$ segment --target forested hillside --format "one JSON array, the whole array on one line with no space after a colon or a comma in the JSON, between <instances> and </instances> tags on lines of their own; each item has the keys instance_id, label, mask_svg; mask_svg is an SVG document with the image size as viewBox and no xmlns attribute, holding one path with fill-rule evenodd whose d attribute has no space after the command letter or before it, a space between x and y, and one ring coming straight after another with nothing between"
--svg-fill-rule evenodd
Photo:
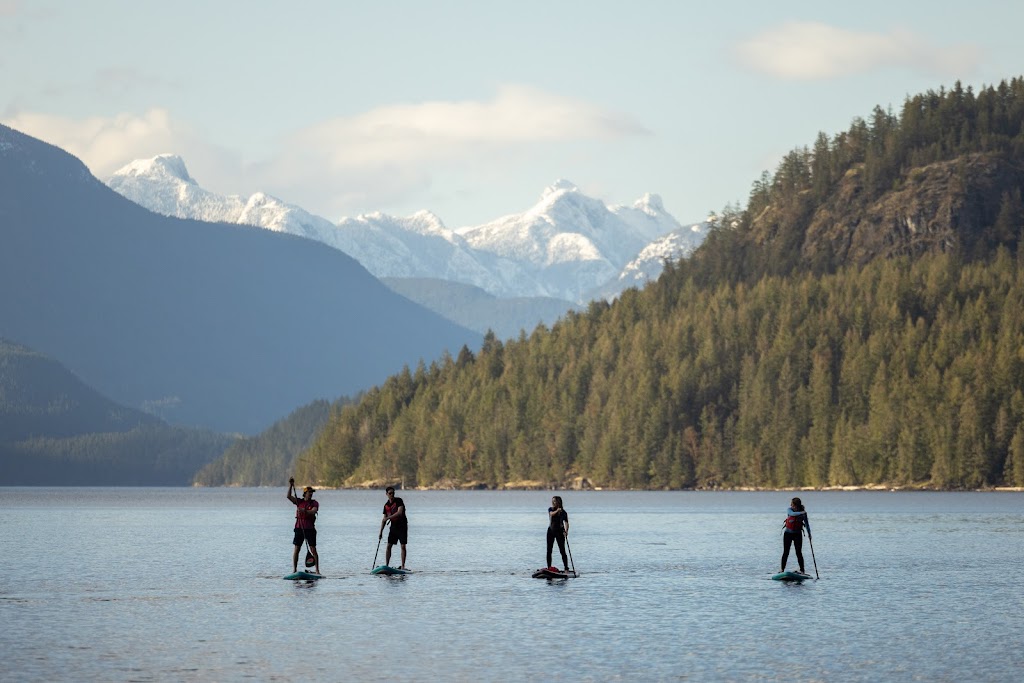
<instances>
[{"instance_id":1,"label":"forested hillside","mask_svg":"<svg viewBox=\"0 0 1024 683\"><path fill-rule=\"evenodd\" d=\"M22 345L0 338L0 485L187 485L197 469L219 456L233 441L232 437L203 430L172 427L155 417L117 404L85 384L57 361Z\"/></svg>"},{"instance_id":2,"label":"forested hillside","mask_svg":"<svg viewBox=\"0 0 1024 683\"><path fill-rule=\"evenodd\" d=\"M257 436L238 439L218 458L203 467L194 477L193 483L202 486L234 485L239 486L283 486L287 482L289 474L294 471L296 460L310 445L315 436L321 431L332 413L332 406L327 400L319 400L298 409ZM337 401L333 408L335 413L346 401Z\"/></svg>"},{"instance_id":3,"label":"forested hillside","mask_svg":"<svg viewBox=\"0 0 1024 683\"><path fill-rule=\"evenodd\" d=\"M1021 195L1024 179L1024 77L974 92L959 85L906 98L898 115L877 105L868 119L856 117L848 130L831 137L821 132L811 147L798 147L785 156L773 176L766 172L753 183L747 208L726 207L705 246L683 264L701 284L743 280L751 284L765 275L786 275L795 271L832 272L846 264L864 264L876 258L903 255L917 256L932 251L955 251L966 258L987 258L999 243L1016 247L1024 217Z\"/></svg>"},{"instance_id":4,"label":"forested hillside","mask_svg":"<svg viewBox=\"0 0 1024 683\"><path fill-rule=\"evenodd\" d=\"M122 432L141 426L163 424L159 418L118 404L103 396L85 384L59 363L39 352L0 337L0 442L11 442L35 436L65 437L88 432Z\"/></svg>"},{"instance_id":5,"label":"forested hillside","mask_svg":"<svg viewBox=\"0 0 1024 683\"><path fill-rule=\"evenodd\" d=\"M299 406L318 399L352 394L380 382L402 365L439 357L442 350L480 344L483 335L466 330L388 289L353 259L332 247L299 237L232 225L177 219L151 213L107 188L77 159L60 149L0 124L0 334L58 360L92 388L122 405L154 412L167 422L231 433L256 434Z\"/></svg>"},{"instance_id":6,"label":"forested hillside","mask_svg":"<svg viewBox=\"0 0 1024 683\"><path fill-rule=\"evenodd\" d=\"M958 488L1024 483L1024 266L1019 248L1024 220L1019 191L1024 167L1024 81L1016 79L976 93L959 88L908 98L899 117L877 108L870 123L857 118L849 131L788 155L774 175L755 182L748 207L729 209L694 258L668 266L661 278L641 291L629 291L613 304L595 303L552 326L504 344L490 334L481 348L397 374L334 417L300 462L299 475L337 486L381 479L415 485L525 482L564 486L581 478L596 486L640 488L776 487L877 484Z\"/></svg>"}]
</instances>

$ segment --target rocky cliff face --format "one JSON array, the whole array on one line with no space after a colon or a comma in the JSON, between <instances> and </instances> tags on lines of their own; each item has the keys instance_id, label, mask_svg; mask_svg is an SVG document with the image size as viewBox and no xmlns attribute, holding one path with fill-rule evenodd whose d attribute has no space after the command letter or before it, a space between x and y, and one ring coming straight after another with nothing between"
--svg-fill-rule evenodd
<instances>
[{"instance_id":1,"label":"rocky cliff face","mask_svg":"<svg viewBox=\"0 0 1024 683\"><path fill-rule=\"evenodd\" d=\"M874 259L905 255L914 256L933 251L959 251L967 256L983 252L1006 238L1017 239L1021 225L1010 235L996 235L994 229L1004 195L1024 188L1024 168L999 154L977 153L912 169L893 189L877 197L868 197L865 188L863 164L851 168L824 201L812 206L807 192L802 211L788 210L786 220L778 207L771 207L753 219L752 231L755 241L768 246L789 236L790 246L799 249L802 264L830 269L850 264L862 264Z\"/></svg>"}]
</instances>

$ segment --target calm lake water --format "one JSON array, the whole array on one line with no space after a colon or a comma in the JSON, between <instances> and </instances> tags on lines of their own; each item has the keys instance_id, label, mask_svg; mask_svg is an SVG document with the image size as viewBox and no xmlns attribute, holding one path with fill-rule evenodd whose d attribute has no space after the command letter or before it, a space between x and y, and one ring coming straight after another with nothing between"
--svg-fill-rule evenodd
<instances>
[{"instance_id":1,"label":"calm lake water","mask_svg":"<svg viewBox=\"0 0 1024 683\"><path fill-rule=\"evenodd\" d=\"M283 489L0 489L0 681L538 681L775 681L1020 681L1024 675L1024 493L805 492L820 580L793 585L771 581L781 554L781 528L790 492L561 492L571 521L570 548L579 578L560 582L531 579L532 571L543 565L548 492L401 492L410 516L409 577L371 576L384 492L321 491L318 527L323 581L289 582L293 509ZM810 548L804 543L808 571L814 572Z\"/></svg>"}]
</instances>

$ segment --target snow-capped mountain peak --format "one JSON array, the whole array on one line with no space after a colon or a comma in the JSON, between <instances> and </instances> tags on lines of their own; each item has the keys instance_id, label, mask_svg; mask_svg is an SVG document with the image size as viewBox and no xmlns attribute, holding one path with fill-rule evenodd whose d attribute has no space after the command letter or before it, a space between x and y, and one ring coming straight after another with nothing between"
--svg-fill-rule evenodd
<instances>
[{"instance_id":1,"label":"snow-capped mountain peak","mask_svg":"<svg viewBox=\"0 0 1024 683\"><path fill-rule=\"evenodd\" d=\"M632 205L633 207L649 215L662 215L666 213L661 195L656 194L646 193Z\"/></svg>"},{"instance_id":2,"label":"snow-capped mountain peak","mask_svg":"<svg viewBox=\"0 0 1024 683\"><path fill-rule=\"evenodd\" d=\"M655 279L662 272L664 260L677 260L690 254L703 240L710 224L705 222L679 228L663 235L649 244L629 263L623 268L618 278L620 283L634 285Z\"/></svg>"},{"instance_id":3,"label":"snow-capped mountain peak","mask_svg":"<svg viewBox=\"0 0 1024 683\"><path fill-rule=\"evenodd\" d=\"M136 176L159 177L169 179L175 179L187 183L195 185L195 181L189 174L185 162L180 156L172 154L162 154L150 159L142 159L131 162L116 172L113 176Z\"/></svg>"},{"instance_id":4,"label":"snow-capped mountain peak","mask_svg":"<svg viewBox=\"0 0 1024 683\"><path fill-rule=\"evenodd\" d=\"M550 195L560 192L571 191L578 191L579 189L574 183L566 179L559 179L545 188L541 196L542 201Z\"/></svg>"},{"instance_id":5,"label":"snow-capped mountain peak","mask_svg":"<svg viewBox=\"0 0 1024 683\"><path fill-rule=\"evenodd\" d=\"M424 209L404 218L375 212L333 222L261 192L245 197L216 195L201 188L191 177L181 157L167 154L126 165L106 182L112 189L153 211L167 215L217 222L235 222L298 235L323 242L352 256L377 277L428 277L475 285L498 297L554 297L581 304L597 290L610 297L640 279L656 275L665 256L678 257L693 247L702 234L682 234L683 227L666 211L659 195L647 193L630 206L610 206L585 194L570 180L560 179L545 188L536 204L522 213L505 216L482 225L449 230L438 215ZM637 258L651 244L643 259Z\"/></svg>"}]
</instances>

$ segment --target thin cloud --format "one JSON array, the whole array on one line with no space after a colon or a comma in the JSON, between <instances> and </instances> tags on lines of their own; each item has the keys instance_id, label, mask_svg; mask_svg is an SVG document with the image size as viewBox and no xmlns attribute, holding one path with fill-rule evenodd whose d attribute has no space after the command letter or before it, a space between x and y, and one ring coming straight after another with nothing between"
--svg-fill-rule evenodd
<instances>
[{"instance_id":1,"label":"thin cloud","mask_svg":"<svg viewBox=\"0 0 1024 683\"><path fill-rule=\"evenodd\" d=\"M808 80L842 77L884 68L904 67L939 76L963 77L975 71L980 58L980 50L974 45L940 46L931 44L909 31L895 30L886 33L853 31L815 22L789 22L760 33L739 44L735 51L740 62L752 69L781 79Z\"/></svg>"},{"instance_id":2,"label":"thin cloud","mask_svg":"<svg viewBox=\"0 0 1024 683\"><path fill-rule=\"evenodd\" d=\"M96 117L80 120L45 114L26 112L19 113L4 121L6 125L62 148L82 160L96 176L103 178L134 159L147 157L180 148L183 139L190 136L187 130L172 123L169 113L165 109L155 108L140 116L124 114L112 118Z\"/></svg>"},{"instance_id":3,"label":"thin cloud","mask_svg":"<svg viewBox=\"0 0 1024 683\"><path fill-rule=\"evenodd\" d=\"M353 117L330 119L284 137L269 157L244 164L239 154L205 140L163 108L153 108L141 115L125 114L79 120L34 113L16 113L3 123L65 149L80 158L98 178L104 179L129 162L163 153L178 154L184 158L190 173L204 188L223 193L248 194L261 190L331 218L375 205L408 203L429 192L439 174L470 173L477 177L492 165L547 152L555 145L583 140L610 140L624 137L650 135L650 131L627 114L611 112L587 102L521 86L505 86L489 101L432 102L381 107ZM135 83L136 74L127 74L128 83Z\"/></svg>"},{"instance_id":4,"label":"thin cloud","mask_svg":"<svg viewBox=\"0 0 1024 683\"><path fill-rule=\"evenodd\" d=\"M394 105L375 109L354 117L332 119L318 124L298 133L289 141L290 146L325 152L333 165L345 166L364 163L406 162L471 155L482 146L503 147L528 143L547 143L587 139L608 139L651 133L647 129L627 115L607 111L586 102L523 86L503 86L492 101L432 102L410 105Z\"/></svg>"},{"instance_id":5,"label":"thin cloud","mask_svg":"<svg viewBox=\"0 0 1024 683\"><path fill-rule=\"evenodd\" d=\"M504 86L489 101L431 102L381 107L352 117L335 118L299 131L284 141L279 155L264 166L268 185L286 189L288 197L303 197L314 187L324 187L331 215L341 215L355 207L385 200L390 204L402 203L402 197L423 196L439 173L466 172L477 175L499 159L528 157L532 150L546 150L555 145L582 140L607 140L652 134L645 126L626 114L608 111L590 103L524 86Z\"/></svg>"}]
</instances>

